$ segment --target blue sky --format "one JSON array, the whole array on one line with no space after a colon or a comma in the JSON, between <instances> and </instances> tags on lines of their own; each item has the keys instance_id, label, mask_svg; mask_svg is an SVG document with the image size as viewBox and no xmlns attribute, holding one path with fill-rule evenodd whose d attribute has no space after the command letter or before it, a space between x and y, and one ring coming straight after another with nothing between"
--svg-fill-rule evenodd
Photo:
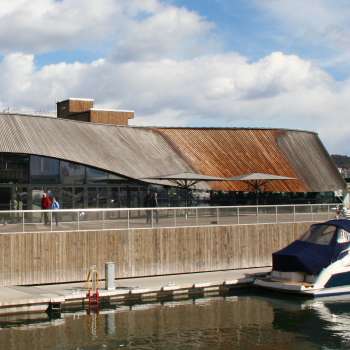
<instances>
[{"instance_id":1,"label":"blue sky","mask_svg":"<svg viewBox=\"0 0 350 350\"><path fill-rule=\"evenodd\" d=\"M55 101L70 97L94 98L98 107L133 109L137 113L133 124L146 125L244 127L265 127L303 129L317 132L330 152L350 154L348 116L350 96L349 64L350 52L350 2L345 0L197 0L13 0L3 3L0 9L0 108L28 112L54 112Z\"/></svg>"},{"instance_id":2,"label":"blue sky","mask_svg":"<svg viewBox=\"0 0 350 350\"><path fill-rule=\"evenodd\" d=\"M259 6L259 0L174 0L169 1L179 6L183 6L191 10L198 12L214 23L219 37L223 40L225 50L236 50L253 60L263 57L274 51L281 51L288 54L296 54L307 59L318 60L322 66L322 61L337 53L338 50L325 46L317 40L301 40L290 33L293 28L284 27L283 18L275 17L262 6ZM341 66L325 65L325 69L337 79L342 80L346 79L348 75L348 69ZM275 0L260 0L260 3L268 2L273 3ZM350 4L341 0L339 3L346 4L348 9ZM296 10L302 11L303 8L296 6ZM327 2L332 5L332 0ZM314 5L317 6L317 0ZM334 7L337 6L335 1Z\"/></svg>"}]
</instances>

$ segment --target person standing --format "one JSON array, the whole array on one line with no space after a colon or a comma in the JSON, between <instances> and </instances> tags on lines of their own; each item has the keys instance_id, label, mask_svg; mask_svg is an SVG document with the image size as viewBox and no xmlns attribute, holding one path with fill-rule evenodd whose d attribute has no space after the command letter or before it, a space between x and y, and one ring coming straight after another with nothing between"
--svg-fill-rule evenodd
<instances>
[{"instance_id":1,"label":"person standing","mask_svg":"<svg viewBox=\"0 0 350 350\"><path fill-rule=\"evenodd\" d=\"M10 218L13 223L15 223L19 222L19 215L17 211L18 211L18 202L16 197L15 195L11 198L10 205L10 210L14 212L10 214Z\"/></svg>"},{"instance_id":2,"label":"person standing","mask_svg":"<svg viewBox=\"0 0 350 350\"><path fill-rule=\"evenodd\" d=\"M52 205L52 201L50 197L44 192L42 197L41 204L42 209L44 212L44 221L45 225L51 224L48 216L47 210L50 210Z\"/></svg>"},{"instance_id":3,"label":"person standing","mask_svg":"<svg viewBox=\"0 0 350 350\"><path fill-rule=\"evenodd\" d=\"M152 196L152 206L155 208L159 207L158 206L158 193L156 192L154 192ZM155 218L157 225L159 220L158 210L154 210Z\"/></svg>"},{"instance_id":4,"label":"person standing","mask_svg":"<svg viewBox=\"0 0 350 350\"><path fill-rule=\"evenodd\" d=\"M44 217L44 223L46 226L47 220L47 213L43 210L45 210L46 202L46 194L45 191L42 195L41 200L41 208L42 212L41 213L41 217L40 221L42 222L42 221Z\"/></svg>"},{"instance_id":5,"label":"person standing","mask_svg":"<svg viewBox=\"0 0 350 350\"><path fill-rule=\"evenodd\" d=\"M58 210L60 209L60 205L58 201L54 196L52 199L52 203L51 208L53 211L53 218L55 221L57 227L58 225Z\"/></svg>"},{"instance_id":6,"label":"person standing","mask_svg":"<svg viewBox=\"0 0 350 350\"><path fill-rule=\"evenodd\" d=\"M147 208L154 208L158 207L158 200L157 193L155 192L151 192L149 189L146 194L144 202L144 206ZM152 210L146 210L146 223L151 223L152 214ZM158 211L156 210L154 210L156 223L158 223L159 218L158 215Z\"/></svg>"}]
</instances>

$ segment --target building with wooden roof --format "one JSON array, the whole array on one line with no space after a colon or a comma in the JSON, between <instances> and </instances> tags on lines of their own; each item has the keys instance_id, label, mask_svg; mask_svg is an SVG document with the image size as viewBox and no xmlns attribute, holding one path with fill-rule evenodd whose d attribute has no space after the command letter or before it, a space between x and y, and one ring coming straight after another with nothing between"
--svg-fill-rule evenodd
<instances>
[{"instance_id":1,"label":"building with wooden roof","mask_svg":"<svg viewBox=\"0 0 350 350\"><path fill-rule=\"evenodd\" d=\"M307 131L279 129L231 128L177 128L137 127L128 125L129 119L134 118L134 111L95 109L92 100L71 99L57 103L57 118L41 116L14 114L0 114L0 209L10 208L11 199L19 198L27 209L39 207L42 190L49 190L56 194L65 208L80 207L110 207L143 206L143 197L150 183L143 178L185 172L192 172L221 177L231 177L253 172L267 173L291 177L296 180L270 182L263 189L271 202L283 198L287 201L320 201L324 198L331 199L334 191L345 190L345 183L316 133ZM199 188L210 191L211 204L236 204L249 203L249 190L243 182L226 182L200 183ZM158 189L161 193L162 205L181 205L181 193L163 183Z\"/></svg>"}]
</instances>

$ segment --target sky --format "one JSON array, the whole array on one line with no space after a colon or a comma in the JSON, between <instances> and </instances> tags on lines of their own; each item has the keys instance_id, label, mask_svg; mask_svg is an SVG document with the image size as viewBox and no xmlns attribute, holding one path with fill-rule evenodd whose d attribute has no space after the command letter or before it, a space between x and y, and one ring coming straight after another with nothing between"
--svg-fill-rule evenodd
<instances>
[{"instance_id":1,"label":"sky","mask_svg":"<svg viewBox=\"0 0 350 350\"><path fill-rule=\"evenodd\" d=\"M47 113L54 113L56 102L71 97L94 98L96 107L135 110L133 125L286 128L316 131L330 153L350 154L350 124L348 115L350 100L350 0L28 0L0 0L0 111Z\"/></svg>"}]
</instances>

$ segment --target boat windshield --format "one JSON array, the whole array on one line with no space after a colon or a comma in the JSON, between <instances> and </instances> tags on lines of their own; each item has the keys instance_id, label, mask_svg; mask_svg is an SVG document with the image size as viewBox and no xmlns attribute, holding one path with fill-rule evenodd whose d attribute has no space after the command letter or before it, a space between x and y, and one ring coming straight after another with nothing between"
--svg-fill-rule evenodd
<instances>
[{"instance_id":1,"label":"boat windshield","mask_svg":"<svg viewBox=\"0 0 350 350\"><path fill-rule=\"evenodd\" d=\"M310 228L301 238L302 241L323 245L329 245L336 231L336 227L335 226L327 225L315 225L310 227Z\"/></svg>"}]
</instances>

